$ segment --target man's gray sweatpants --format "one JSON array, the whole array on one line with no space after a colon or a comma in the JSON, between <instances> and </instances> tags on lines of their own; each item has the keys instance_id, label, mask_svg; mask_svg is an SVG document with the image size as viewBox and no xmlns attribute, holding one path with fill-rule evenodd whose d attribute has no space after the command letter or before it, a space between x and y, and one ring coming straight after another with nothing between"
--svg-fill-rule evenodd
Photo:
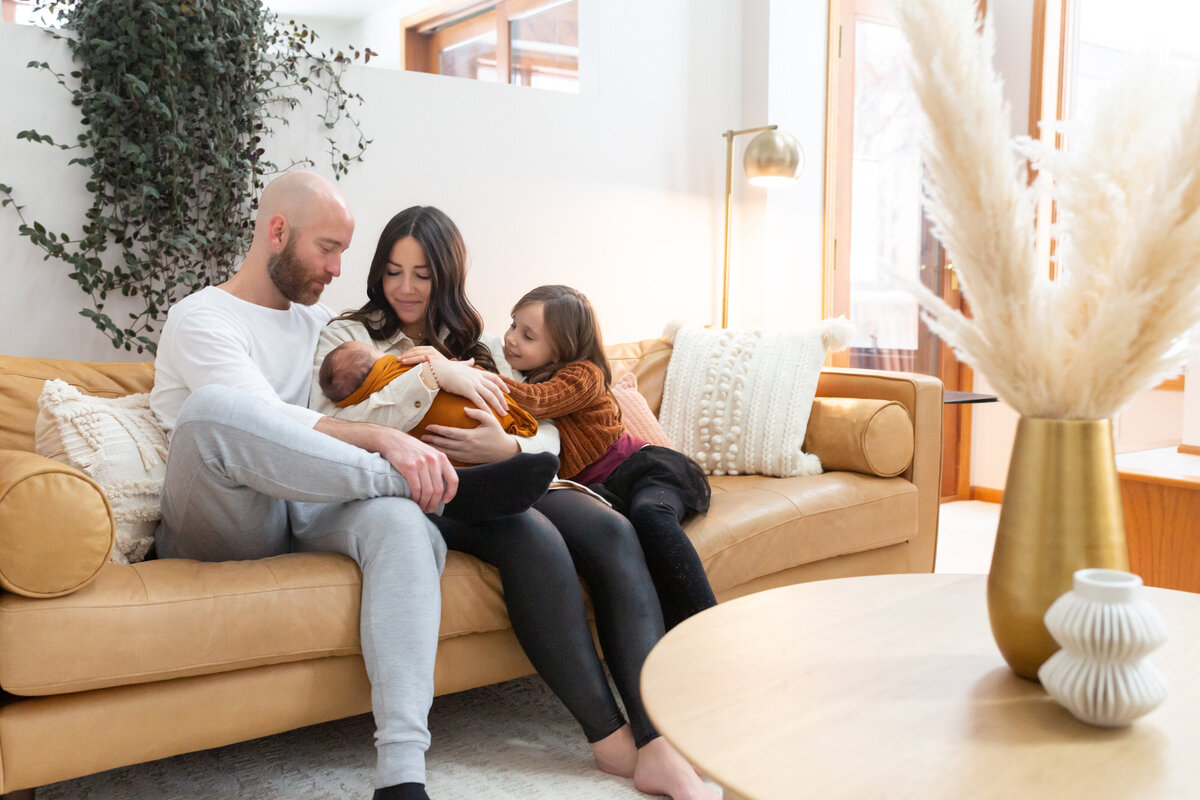
<instances>
[{"instance_id":1,"label":"man's gray sweatpants","mask_svg":"<svg viewBox=\"0 0 1200 800\"><path fill-rule=\"evenodd\" d=\"M430 742L427 718L433 695L433 669L440 619L440 576L447 550L439 533L412 500L407 481L383 458L308 428L249 395L225 386L204 386L184 402L170 445L162 503L163 519L157 530L158 556L214 561L262 558L295 550L346 553L358 563L363 577L360 630L363 655L371 685L376 731L377 762L376 787L425 780L424 757Z\"/></svg>"}]
</instances>

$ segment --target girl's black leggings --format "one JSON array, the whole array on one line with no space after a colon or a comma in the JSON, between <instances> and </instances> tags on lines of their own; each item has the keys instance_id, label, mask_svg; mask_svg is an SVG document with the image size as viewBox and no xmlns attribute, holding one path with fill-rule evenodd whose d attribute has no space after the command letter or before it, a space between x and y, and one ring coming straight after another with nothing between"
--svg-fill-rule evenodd
<instances>
[{"instance_id":1,"label":"girl's black leggings","mask_svg":"<svg viewBox=\"0 0 1200 800\"><path fill-rule=\"evenodd\" d=\"M534 667L580 723L589 742L597 742L619 729L625 721L613 696L596 653L578 580L586 582L592 599L597 630L607 664L625 706L638 748L658 736L645 712L639 689L640 670L647 655L663 634L663 617L639 539L629 520L586 494L570 490L551 491L529 511L481 523L469 524L433 517L449 548L471 554L499 569L509 616L517 637Z\"/></svg>"},{"instance_id":2,"label":"girl's black leggings","mask_svg":"<svg viewBox=\"0 0 1200 800\"><path fill-rule=\"evenodd\" d=\"M699 556L680 524L686 513L686 508L678 489L651 481L635 483L628 505L628 514L639 540L660 601L666 631L685 619L717 603Z\"/></svg>"}]
</instances>

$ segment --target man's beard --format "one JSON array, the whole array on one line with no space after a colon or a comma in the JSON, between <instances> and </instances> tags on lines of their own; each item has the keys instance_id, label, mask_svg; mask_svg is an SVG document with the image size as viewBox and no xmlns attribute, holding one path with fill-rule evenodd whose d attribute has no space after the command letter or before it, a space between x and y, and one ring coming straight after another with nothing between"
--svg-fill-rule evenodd
<instances>
[{"instance_id":1,"label":"man's beard","mask_svg":"<svg viewBox=\"0 0 1200 800\"><path fill-rule=\"evenodd\" d=\"M296 252L295 242L297 237L293 235L285 245L282 251L269 257L267 263L268 275L277 289L288 301L311 306L318 301L323 289L315 289L311 286L316 279L309 274Z\"/></svg>"}]
</instances>

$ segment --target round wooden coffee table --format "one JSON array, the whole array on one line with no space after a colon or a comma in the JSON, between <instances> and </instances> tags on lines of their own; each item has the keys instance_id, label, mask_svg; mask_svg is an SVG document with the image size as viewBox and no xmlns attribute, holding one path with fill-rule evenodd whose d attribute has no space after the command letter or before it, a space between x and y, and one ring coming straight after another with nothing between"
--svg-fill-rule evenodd
<instances>
[{"instance_id":1,"label":"round wooden coffee table","mask_svg":"<svg viewBox=\"0 0 1200 800\"><path fill-rule=\"evenodd\" d=\"M726 799L791 800L798 798L1089 798L1200 798L1200 594L1147 588L1147 597L1168 623L1168 641L1149 657L1165 674L1171 690L1164 704L1124 729L1102 729L1079 722L1035 684L1016 677L1005 665L991 637L986 610L986 576L922 574L863 577L806 583L762 592L717 605L677 626L650 652L641 677L643 697L652 720L666 738L705 773L726 788Z\"/></svg>"}]
</instances>

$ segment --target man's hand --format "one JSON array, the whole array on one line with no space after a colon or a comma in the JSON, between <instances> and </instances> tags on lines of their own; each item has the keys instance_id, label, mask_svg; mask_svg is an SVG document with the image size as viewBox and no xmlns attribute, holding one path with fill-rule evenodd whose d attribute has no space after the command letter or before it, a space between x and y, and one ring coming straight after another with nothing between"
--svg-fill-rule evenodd
<instances>
[{"instance_id":1,"label":"man's hand","mask_svg":"<svg viewBox=\"0 0 1200 800\"><path fill-rule=\"evenodd\" d=\"M327 416L321 418L313 428L347 443L381 455L404 477L409 484L414 502L426 513L436 511L438 506L453 499L458 490L458 477L445 454L401 431L372 423L346 421Z\"/></svg>"},{"instance_id":2,"label":"man's hand","mask_svg":"<svg viewBox=\"0 0 1200 800\"><path fill-rule=\"evenodd\" d=\"M430 424L422 437L422 441L433 446L457 462L464 464L490 463L510 458L520 452L520 447L515 437L505 432L497 418L489 411L467 407L463 412L480 423L476 428L466 429Z\"/></svg>"}]
</instances>

